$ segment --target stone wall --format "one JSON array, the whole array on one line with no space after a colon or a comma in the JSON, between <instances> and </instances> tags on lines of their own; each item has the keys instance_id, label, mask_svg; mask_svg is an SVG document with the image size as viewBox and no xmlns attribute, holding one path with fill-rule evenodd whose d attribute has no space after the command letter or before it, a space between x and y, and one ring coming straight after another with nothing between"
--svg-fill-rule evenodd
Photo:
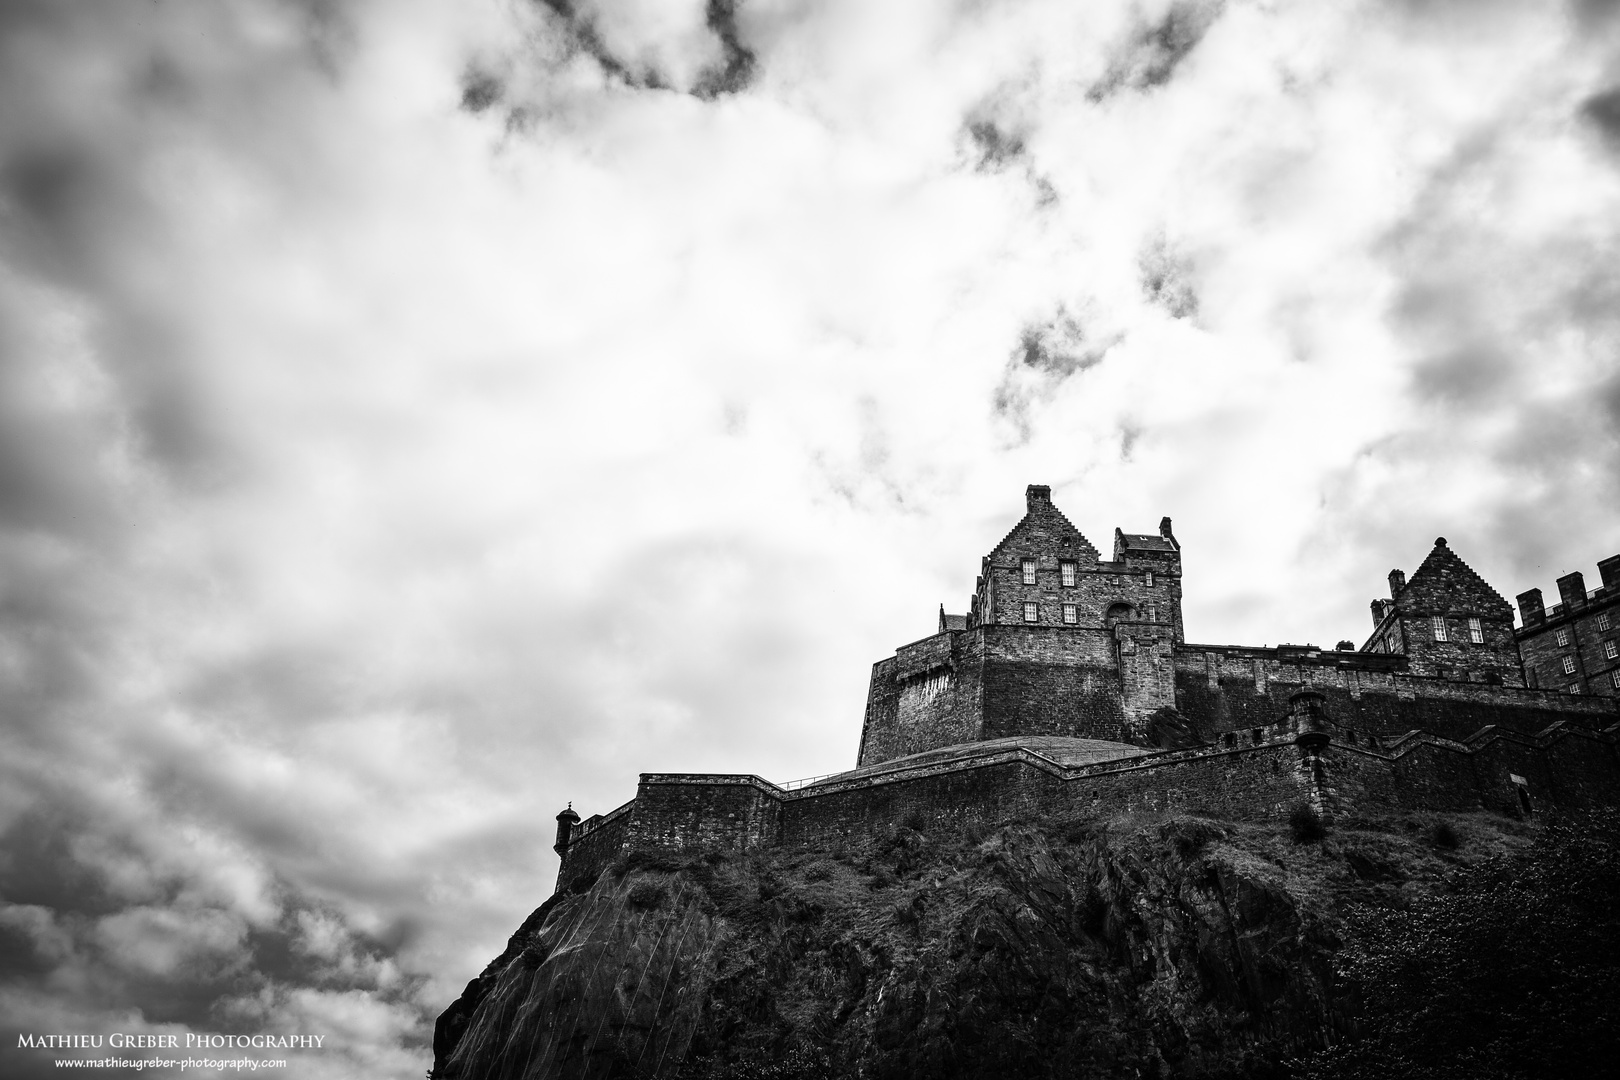
<instances>
[{"instance_id":1,"label":"stone wall","mask_svg":"<svg viewBox=\"0 0 1620 1080\"><path fill-rule=\"evenodd\" d=\"M1261 649L1189 645L1176 650L1176 706L1205 737L1274 724L1287 715L1289 695L1304 688L1318 691L1327 698L1326 710L1335 722L1353 731L1385 736L1421 729L1447 738L1464 739L1490 723L1532 734L1561 719L1589 727L1607 726L1617 719L1613 704L1559 693L1410 675L1404 671L1404 657L1295 648Z\"/></svg>"},{"instance_id":2,"label":"stone wall","mask_svg":"<svg viewBox=\"0 0 1620 1080\"><path fill-rule=\"evenodd\" d=\"M1326 748L1310 753L1298 743L1302 720L1296 715L1223 736L1216 745L1069 768L1024 747L1001 747L925 763L851 773L790 792L754 776L646 774L615 835L600 825L567 847L559 877L559 889L583 873L594 873L621 850L732 851L775 845L806 846L864 839L907 820L926 828L964 828L1022 817L1071 818L1141 811L1180 811L1237 820L1273 818L1304 802L1334 818L1412 809L1459 810L1489 809L1505 813L1610 805L1620 801L1620 723L1598 731L1590 716L1552 723L1533 733L1492 724L1460 740L1414 730L1398 736L1357 733L1353 717L1328 717Z\"/></svg>"}]
</instances>

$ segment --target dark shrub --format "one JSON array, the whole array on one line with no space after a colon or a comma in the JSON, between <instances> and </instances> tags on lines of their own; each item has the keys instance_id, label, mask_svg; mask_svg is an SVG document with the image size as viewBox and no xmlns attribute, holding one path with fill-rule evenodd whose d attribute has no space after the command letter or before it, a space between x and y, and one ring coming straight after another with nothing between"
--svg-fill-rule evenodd
<instances>
[{"instance_id":1,"label":"dark shrub","mask_svg":"<svg viewBox=\"0 0 1620 1080\"><path fill-rule=\"evenodd\" d=\"M1290 813L1288 821L1294 842L1302 844L1320 841L1326 834L1326 829L1319 815L1309 804L1302 803L1295 806Z\"/></svg>"}]
</instances>

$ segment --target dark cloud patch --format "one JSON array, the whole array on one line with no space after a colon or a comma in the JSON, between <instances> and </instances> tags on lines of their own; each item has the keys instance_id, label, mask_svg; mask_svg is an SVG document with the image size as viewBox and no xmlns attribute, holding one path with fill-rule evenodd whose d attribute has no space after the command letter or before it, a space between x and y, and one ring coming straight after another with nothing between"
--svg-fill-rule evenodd
<instances>
[{"instance_id":1,"label":"dark cloud patch","mask_svg":"<svg viewBox=\"0 0 1620 1080\"><path fill-rule=\"evenodd\" d=\"M1223 11L1223 0L1176 0L1156 22L1140 21L1114 53L1105 73L1087 92L1088 99L1099 102L1125 91L1144 91L1169 83L1177 69L1197 47Z\"/></svg>"},{"instance_id":2,"label":"dark cloud patch","mask_svg":"<svg viewBox=\"0 0 1620 1080\"><path fill-rule=\"evenodd\" d=\"M747 87L754 78L757 62L756 54L742 42L738 25L736 0L707 0L705 22L720 42L723 53L723 62L702 75L693 89L694 96L708 100L726 94L736 93Z\"/></svg>"},{"instance_id":3,"label":"dark cloud patch","mask_svg":"<svg viewBox=\"0 0 1620 1080\"><path fill-rule=\"evenodd\" d=\"M743 40L735 0L708 0L705 10L705 25L718 41L722 55L720 62L703 71L688 91L699 99L710 100L745 89L755 79L757 55ZM536 0L540 5L549 10L567 35L572 46L592 57L607 74L636 89L673 89L672 77L650 63L618 56L606 41L594 17L570 0Z\"/></svg>"},{"instance_id":4,"label":"dark cloud patch","mask_svg":"<svg viewBox=\"0 0 1620 1080\"><path fill-rule=\"evenodd\" d=\"M426 980L402 974L396 960L415 935L409 920L397 920L372 933L353 926L341 910L279 880L269 886L274 915L239 908L224 896L210 898L179 872L154 869L150 857L85 819L35 811L20 818L0 839L0 990L50 997L82 1011L122 1010L137 1002L148 1023L181 1023L198 1030L247 1031L259 1017L242 1017L240 1002L273 1000L294 989L344 993L357 991L409 1014L424 1037L430 1017L414 999Z\"/></svg>"},{"instance_id":5,"label":"dark cloud patch","mask_svg":"<svg viewBox=\"0 0 1620 1080\"><path fill-rule=\"evenodd\" d=\"M1426 358L1414 368L1413 390L1428 400L1463 409L1475 408L1498 400L1515 385L1518 365L1514 356L1500 346L1485 341L1459 345Z\"/></svg>"},{"instance_id":6,"label":"dark cloud patch","mask_svg":"<svg viewBox=\"0 0 1620 1080\"><path fill-rule=\"evenodd\" d=\"M1190 258L1175 251L1161 233L1151 239L1140 252L1138 260L1139 280L1145 298L1177 319L1191 319L1197 316L1199 309L1199 300L1194 284L1193 266Z\"/></svg>"},{"instance_id":7,"label":"dark cloud patch","mask_svg":"<svg viewBox=\"0 0 1620 1080\"><path fill-rule=\"evenodd\" d=\"M47 908L58 913L96 917L113 913L136 901L157 900L156 894L131 896L128 889L116 890L110 884L104 869L84 865L74 855L71 839L84 833L86 822L69 818L63 807L49 809L37 808L20 816L0 837L0 895L7 903ZM124 850L119 853L134 859L134 850Z\"/></svg>"},{"instance_id":8,"label":"dark cloud patch","mask_svg":"<svg viewBox=\"0 0 1620 1080\"><path fill-rule=\"evenodd\" d=\"M505 90L503 81L494 74L470 66L463 74L460 108L475 114L483 112L499 102Z\"/></svg>"},{"instance_id":9,"label":"dark cloud patch","mask_svg":"<svg viewBox=\"0 0 1620 1080\"><path fill-rule=\"evenodd\" d=\"M1022 331L992 398L992 412L1012 425L1020 442L1028 441L1033 432L1032 412L1035 405L1051 399L1061 384L1101 363L1118 340L1117 336L1099 339L1065 308L1061 306L1050 320L1028 324Z\"/></svg>"},{"instance_id":10,"label":"dark cloud patch","mask_svg":"<svg viewBox=\"0 0 1620 1080\"><path fill-rule=\"evenodd\" d=\"M1125 423L1118 428L1119 440L1119 457L1122 462L1131 462L1134 451L1143 433L1140 427L1131 423Z\"/></svg>"},{"instance_id":11,"label":"dark cloud patch","mask_svg":"<svg viewBox=\"0 0 1620 1080\"><path fill-rule=\"evenodd\" d=\"M607 48L592 18L580 12L570 0L537 0L541 5L552 12L566 32L573 47L591 56L602 68L604 72L635 88L661 88L663 82L652 72L641 73L633 71Z\"/></svg>"},{"instance_id":12,"label":"dark cloud patch","mask_svg":"<svg viewBox=\"0 0 1620 1080\"><path fill-rule=\"evenodd\" d=\"M1583 103L1579 111L1581 118L1595 129L1613 152L1620 153L1620 86L1614 86L1592 96Z\"/></svg>"},{"instance_id":13,"label":"dark cloud patch","mask_svg":"<svg viewBox=\"0 0 1620 1080\"><path fill-rule=\"evenodd\" d=\"M994 121L989 119L969 120L965 130L976 156L975 168L980 171L994 171L1005 168L1023 158L1026 153L1025 143L1019 135L1003 129Z\"/></svg>"}]
</instances>

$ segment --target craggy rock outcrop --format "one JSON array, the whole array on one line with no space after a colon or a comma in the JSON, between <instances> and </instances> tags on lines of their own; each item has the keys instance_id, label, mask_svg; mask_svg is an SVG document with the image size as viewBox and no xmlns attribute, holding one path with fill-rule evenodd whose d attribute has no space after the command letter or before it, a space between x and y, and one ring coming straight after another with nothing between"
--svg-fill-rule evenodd
<instances>
[{"instance_id":1,"label":"craggy rock outcrop","mask_svg":"<svg viewBox=\"0 0 1620 1080\"><path fill-rule=\"evenodd\" d=\"M1334 992L1331 963L1346 901L1401 907L1460 865L1523 847L1527 827L1487 815L1450 815L1339 827L1321 841L1298 843L1287 826L1241 825L1188 817L1006 826L981 834L937 835L915 820L869 846L681 860L634 855L609 868L589 888L549 900L439 1021L434 1075L445 1080L662 1076L1196 1077L1284 1075L1281 1061L1352 1030L1350 1003Z\"/></svg>"}]
</instances>

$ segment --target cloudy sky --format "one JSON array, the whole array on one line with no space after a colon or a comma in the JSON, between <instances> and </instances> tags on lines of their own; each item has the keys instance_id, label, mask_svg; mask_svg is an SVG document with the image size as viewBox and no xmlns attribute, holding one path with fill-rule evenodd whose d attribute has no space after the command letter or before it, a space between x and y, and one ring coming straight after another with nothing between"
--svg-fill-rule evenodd
<instances>
[{"instance_id":1,"label":"cloudy sky","mask_svg":"<svg viewBox=\"0 0 1620 1080\"><path fill-rule=\"evenodd\" d=\"M966 605L980 557L1021 514L1024 485L1039 482L1098 547L1171 516L1184 546L1189 638L1243 644L1361 639L1389 567L1412 569L1438 534L1507 596L1620 551L1620 8L1616 3L945 0L0 0L0 1018L0 1067L43 1076L12 1049L16 1031L263 1031L327 1035L297 1075L421 1077L432 1021L551 889L556 811L604 812L632 795L639 771L739 771L785 780L852 765L870 664Z\"/></svg>"}]
</instances>

